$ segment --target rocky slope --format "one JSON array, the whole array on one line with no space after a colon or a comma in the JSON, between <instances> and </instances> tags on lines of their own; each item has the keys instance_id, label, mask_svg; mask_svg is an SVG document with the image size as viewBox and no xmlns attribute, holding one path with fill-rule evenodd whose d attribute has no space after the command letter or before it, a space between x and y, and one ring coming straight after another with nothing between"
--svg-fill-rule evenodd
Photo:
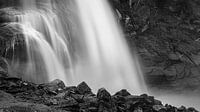
<instances>
[{"instance_id":1,"label":"rocky slope","mask_svg":"<svg viewBox=\"0 0 200 112\"><path fill-rule=\"evenodd\" d=\"M97 94L92 93L90 87L84 82L80 83L78 86L74 86L66 87L62 81L57 79L49 83L41 84L35 84L30 82L24 81L18 78L10 77L0 77L0 112L199 112L193 108L187 108L183 106L179 108L169 105L168 104L164 105L159 100L155 100L153 96L149 96L145 94L138 96L130 94L127 90L123 89L112 96L104 87L98 90Z\"/></svg>"}]
</instances>

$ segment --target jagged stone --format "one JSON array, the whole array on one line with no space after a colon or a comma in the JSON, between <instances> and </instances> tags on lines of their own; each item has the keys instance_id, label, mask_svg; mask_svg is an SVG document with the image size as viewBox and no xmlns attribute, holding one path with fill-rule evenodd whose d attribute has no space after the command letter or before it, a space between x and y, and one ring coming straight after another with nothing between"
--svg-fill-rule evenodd
<instances>
[{"instance_id":1,"label":"jagged stone","mask_svg":"<svg viewBox=\"0 0 200 112\"><path fill-rule=\"evenodd\" d=\"M165 106L159 105L154 105L153 108L154 111L159 112L166 112L166 110L167 110Z\"/></svg>"},{"instance_id":2,"label":"jagged stone","mask_svg":"<svg viewBox=\"0 0 200 112\"><path fill-rule=\"evenodd\" d=\"M51 94L59 94L57 93L65 88L65 86L64 82L58 79L53 80L52 82L44 84L39 85L39 88L42 88L46 90Z\"/></svg>"},{"instance_id":3,"label":"jagged stone","mask_svg":"<svg viewBox=\"0 0 200 112\"><path fill-rule=\"evenodd\" d=\"M91 94L86 94L84 95L77 91L77 87L64 87L63 91L61 91L57 95L53 95L46 93L46 84L43 84L43 87L38 87L34 84L24 81L18 78L12 78L8 77L6 78L2 78L4 81L1 86L8 86L6 90L0 91L0 108L8 112L16 111L16 112L20 111L28 112L28 110L31 112L39 111L42 112L63 112L67 111L72 112L146 112L150 111L157 112L198 112L194 108L190 108L186 109L185 107L178 108L168 105L163 106L161 102L146 94L141 95L139 96L135 96L127 94L128 92L123 90L112 96L110 94L107 90L103 88L99 89L97 95ZM12 90L16 90L14 92L9 90L10 86ZM9 94L2 91L7 91L11 93ZM5 82L11 84L4 85ZM41 105L43 104L48 106ZM56 80L53 84L55 84ZM30 88L35 87L32 89Z\"/></svg>"},{"instance_id":4,"label":"jagged stone","mask_svg":"<svg viewBox=\"0 0 200 112\"><path fill-rule=\"evenodd\" d=\"M92 94L91 89L85 82L80 83L77 87L77 90L79 93L84 95L85 94Z\"/></svg>"},{"instance_id":5,"label":"jagged stone","mask_svg":"<svg viewBox=\"0 0 200 112\"><path fill-rule=\"evenodd\" d=\"M70 96L76 100L76 101L80 103L83 102L84 95L76 94L71 94Z\"/></svg>"},{"instance_id":6,"label":"jagged stone","mask_svg":"<svg viewBox=\"0 0 200 112\"><path fill-rule=\"evenodd\" d=\"M112 98L110 94L105 88L102 88L98 90L97 95L99 105L98 110L98 112L113 112L117 111L117 109L113 101L112 102Z\"/></svg>"},{"instance_id":7,"label":"jagged stone","mask_svg":"<svg viewBox=\"0 0 200 112\"><path fill-rule=\"evenodd\" d=\"M104 88L102 88L98 90L97 94L97 98L100 100L106 101L110 101L111 100L111 96L109 92Z\"/></svg>"}]
</instances>

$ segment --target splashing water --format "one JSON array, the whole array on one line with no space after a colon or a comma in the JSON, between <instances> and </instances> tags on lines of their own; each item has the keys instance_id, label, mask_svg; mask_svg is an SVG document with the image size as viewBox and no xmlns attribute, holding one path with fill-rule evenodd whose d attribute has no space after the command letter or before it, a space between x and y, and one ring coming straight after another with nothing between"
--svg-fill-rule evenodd
<instances>
[{"instance_id":1,"label":"splashing water","mask_svg":"<svg viewBox=\"0 0 200 112\"><path fill-rule=\"evenodd\" d=\"M47 0L22 0L23 14L16 16L22 29L25 38L27 53L26 76L27 78L38 82L50 81L54 79L61 79L68 85L72 85L85 81L96 91L97 88L104 87L110 91L115 92L123 88L125 88L132 92L137 94L142 93L146 90L140 66L136 57L134 59L129 50L120 28L116 22L112 11L106 0L77 0L73 1L61 0L53 0L55 1ZM73 7L73 11L69 11L66 7ZM71 16L77 17L74 19L68 19L73 17Z\"/></svg>"}]
</instances>

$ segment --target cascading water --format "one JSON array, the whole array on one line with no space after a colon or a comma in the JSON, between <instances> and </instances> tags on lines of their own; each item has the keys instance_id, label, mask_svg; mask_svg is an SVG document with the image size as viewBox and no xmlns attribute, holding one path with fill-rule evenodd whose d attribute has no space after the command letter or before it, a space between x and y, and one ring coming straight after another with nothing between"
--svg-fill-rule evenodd
<instances>
[{"instance_id":1,"label":"cascading water","mask_svg":"<svg viewBox=\"0 0 200 112\"><path fill-rule=\"evenodd\" d=\"M18 15L15 16L16 20L18 20L18 23L23 33L26 45L27 55L27 59L25 63L25 64L17 64L20 63L19 61L15 62L12 66L16 69L18 69L23 65L23 69L25 68L21 74L26 74L22 76L22 77L26 79L31 80L38 83L45 82L56 79L56 78L61 79L65 81L68 80L68 83L71 83L72 77L72 70L67 68L72 67L72 64L68 46L68 38L69 40L67 33L64 32L64 27L63 29L62 24L59 18L53 10L53 8L50 0L43 1L29 0L21 0L22 4L22 14Z\"/></svg>"},{"instance_id":2,"label":"cascading water","mask_svg":"<svg viewBox=\"0 0 200 112\"><path fill-rule=\"evenodd\" d=\"M106 0L80 0L70 1L74 10L70 12L64 7L69 6L68 0L22 0L22 14L17 16L16 17L22 29L26 43L27 57L25 77L36 82L40 82L49 81L55 79L61 79L68 85L80 83L82 81L86 81L95 90L101 87L106 87L110 92L115 92L123 88L125 88L134 93L142 93L146 90L142 74L137 59L133 60L133 57L132 57L122 33L114 18L112 11ZM79 27L73 28L69 28L68 23L71 23ZM72 14L79 17L73 20L69 19Z\"/></svg>"},{"instance_id":3,"label":"cascading water","mask_svg":"<svg viewBox=\"0 0 200 112\"><path fill-rule=\"evenodd\" d=\"M84 39L83 44L84 48L82 49L85 53L85 57L79 57L78 64L76 68L76 74L78 74L79 80L86 80L95 87L104 87L108 88L112 92L119 90L121 88L126 88L134 93L140 93L145 90L144 86L144 82L140 69L136 67L140 66L136 61L138 60L133 60L129 51L127 45L120 29L115 20L112 12L106 0L76 0L76 4L78 5L80 23L81 23L84 36L79 39Z\"/></svg>"}]
</instances>

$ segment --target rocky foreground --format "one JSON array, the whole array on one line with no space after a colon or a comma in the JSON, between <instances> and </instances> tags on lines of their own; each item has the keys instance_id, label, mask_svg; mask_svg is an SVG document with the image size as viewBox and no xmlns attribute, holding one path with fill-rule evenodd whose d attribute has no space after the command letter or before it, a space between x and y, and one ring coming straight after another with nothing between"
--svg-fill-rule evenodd
<instances>
[{"instance_id":1,"label":"rocky foreground","mask_svg":"<svg viewBox=\"0 0 200 112\"><path fill-rule=\"evenodd\" d=\"M131 95L129 92L124 89L120 91L113 95L110 94L106 89L102 88L98 90L97 94L92 93L90 88L84 81L77 86L66 87L64 83L60 80L55 80L49 83L41 84L35 84L30 82L24 81L18 78L10 77L0 77L0 112L199 112L193 108L189 108L183 107L178 108L167 104L165 105L162 104L161 101L157 100L152 96L149 96L145 94L138 96Z\"/></svg>"}]
</instances>

